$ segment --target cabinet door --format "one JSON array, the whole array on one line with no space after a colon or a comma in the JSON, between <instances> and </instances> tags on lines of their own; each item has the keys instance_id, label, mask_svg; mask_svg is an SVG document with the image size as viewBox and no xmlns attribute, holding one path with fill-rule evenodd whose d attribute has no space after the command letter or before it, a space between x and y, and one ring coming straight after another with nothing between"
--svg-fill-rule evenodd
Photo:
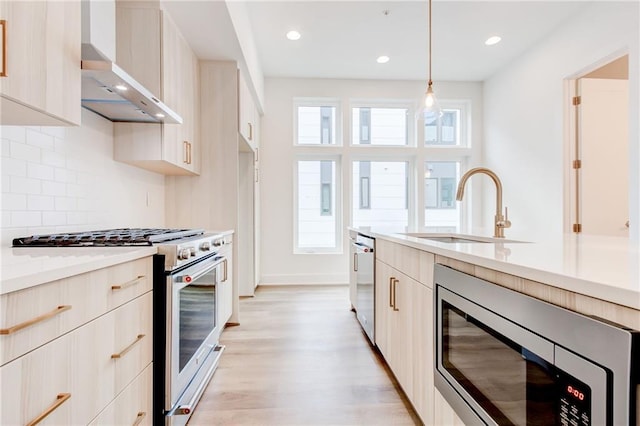
<instances>
[{"instance_id":1,"label":"cabinet door","mask_svg":"<svg viewBox=\"0 0 640 426\"><path fill-rule=\"evenodd\" d=\"M437 389L434 392L434 424L437 425L462 426L465 426L464 422L460 419L456 413L446 400L440 393Z\"/></svg>"},{"instance_id":2,"label":"cabinet door","mask_svg":"<svg viewBox=\"0 0 640 426\"><path fill-rule=\"evenodd\" d=\"M391 296L392 288L393 268L378 260L376 260L375 278L376 282L375 291L375 336L376 344L389 364L389 358L390 354L389 349L390 341L389 343L390 316Z\"/></svg>"},{"instance_id":3,"label":"cabinet door","mask_svg":"<svg viewBox=\"0 0 640 426\"><path fill-rule=\"evenodd\" d=\"M412 402L417 412L425 426L430 426L439 423L434 423L433 414L434 380L433 319L433 293L431 289L417 282L413 282L412 289L412 297L411 320L413 327L411 360L413 381Z\"/></svg>"},{"instance_id":4,"label":"cabinet door","mask_svg":"<svg viewBox=\"0 0 640 426\"><path fill-rule=\"evenodd\" d=\"M2 114L0 125L79 125L81 120L81 76L80 71L81 20L80 1L1 1L0 6L0 19L5 21L6 34L3 40L6 56L4 63L6 76L0 76L0 86Z\"/></svg>"},{"instance_id":5,"label":"cabinet door","mask_svg":"<svg viewBox=\"0 0 640 426\"><path fill-rule=\"evenodd\" d=\"M255 149L256 127L255 123L257 112L250 89L243 75L239 71L238 85L239 108L238 115L239 119L238 126L238 130L241 135L253 149Z\"/></svg>"},{"instance_id":6,"label":"cabinet door","mask_svg":"<svg viewBox=\"0 0 640 426\"><path fill-rule=\"evenodd\" d=\"M233 311L233 269L232 244L227 242L220 250L220 254L226 257L222 270L222 276L218 278L220 279L218 290L219 304L218 302L219 312L219 323L222 328L229 320Z\"/></svg>"},{"instance_id":7,"label":"cabinet door","mask_svg":"<svg viewBox=\"0 0 640 426\"><path fill-rule=\"evenodd\" d=\"M390 321L389 322L390 326L389 330L390 354L391 361L389 364L400 385L409 399L413 401L413 346L414 328L419 326L412 321L415 290L414 286L415 281L391 267L392 275L392 298L391 302L392 306L389 310Z\"/></svg>"}]
</instances>

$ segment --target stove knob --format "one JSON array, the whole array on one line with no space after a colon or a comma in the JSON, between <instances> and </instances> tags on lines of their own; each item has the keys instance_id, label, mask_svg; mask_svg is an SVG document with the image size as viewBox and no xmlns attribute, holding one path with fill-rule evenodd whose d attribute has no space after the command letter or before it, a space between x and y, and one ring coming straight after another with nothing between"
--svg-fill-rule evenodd
<instances>
[{"instance_id":1,"label":"stove knob","mask_svg":"<svg viewBox=\"0 0 640 426\"><path fill-rule=\"evenodd\" d=\"M224 240L222 239L218 239L213 242L214 247L219 247L223 245Z\"/></svg>"},{"instance_id":2,"label":"stove knob","mask_svg":"<svg viewBox=\"0 0 640 426\"><path fill-rule=\"evenodd\" d=\"M178 254L178 259L180 260L184 260L189 259L189 258L191 254L189 249L181 249Z\"/></svg>"},{"instance_id":3,"label":"stove knob","mask_svg":"<svg viewBox=\"0 0 640 426\"><path fill-rule=\"evenodd\" d=\"M203 251L209 251L211 247L211 243L207 241L201 244L200 249Z\"/></svg>"},{"instance_id":4,"label":"stove knob","mask_svg":"<svg viewBox=\"0 0 640 426\"><path fill-rule=\"evenodd\" d=\"M189 250L190 256L194 257L196 256L196 252L197 252L195 247L190 247Z\"/></svg>"}]
</instances>

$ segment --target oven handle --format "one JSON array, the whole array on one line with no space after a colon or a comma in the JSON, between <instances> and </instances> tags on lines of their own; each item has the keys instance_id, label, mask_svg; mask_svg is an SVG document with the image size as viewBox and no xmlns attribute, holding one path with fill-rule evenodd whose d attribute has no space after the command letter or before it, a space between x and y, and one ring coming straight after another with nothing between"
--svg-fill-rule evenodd
<instances>
[{"instance_id":1,"label":"oven handle","mask_svg":"<svg viewBox=\"0 0 640 426\"><path fill-rule=\"evenodd\" d=\"M203 394L205 389L209 383L209 380L202 380L198 387L187 404L183 404L179 405L172 411L167 413L168 416L185 415L190 415ZM224 351L225 347L224 345L213 345L209 347L214 351L218 351L220 352ZM210 368L206 376L210 376L217 367L219 362L219 357L214 364Z\"/></svg>"},{"instance_id":2,"label":"oven handle","mask_svg":"<svg viewBox=\"0 0 640 426\"><path fill-rule=\"evenodd\" d=\"M195 281L201 277L217 267L221 264L227 260L224 256L217 256L213 258L214 263L204 267L200 269L196 272L192 274L186 274L176 277L176 281L188 284Z\"/></svg>"}]
</instances>

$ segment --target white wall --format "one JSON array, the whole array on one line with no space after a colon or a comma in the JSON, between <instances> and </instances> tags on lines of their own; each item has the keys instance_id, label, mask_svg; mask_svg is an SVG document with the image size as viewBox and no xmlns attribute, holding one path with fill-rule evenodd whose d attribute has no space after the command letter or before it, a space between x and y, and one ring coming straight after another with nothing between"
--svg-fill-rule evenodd
<instances>
[{"instance_id":1,"label":"white wall","mask_svg":"<svg viewBox=\"0 0 640 426\"><path fill-rule=\"evenodd\" d=\"M600 2L590 6L503 70L485 82L484 99L484 163L501 177L504 187L504 202L509 208L509 215L513 225L507 232L508 237L540 239L558 237L563 231L563 206L565 166L569 160L565 158L564 120L565 104L565 80L579 76L607 58L612 59L614 54L628 51L629 55L630 122L629 137L630 203L631 237L640 240L640 137L638 128L640 75L639 58L640 44L639 2ZM490 189L485 194L486 216L489 212L494 195Z\"/></svg>"},{"instance_id":2,"label":"white wall","mask_svg":"<svg viewBox=\"0 0 640 426\"><path fill-rule=\"evenodd\" d=\"M379 100L386 99L419 101L426 87L424 81L401 81L267 78L265 82L265 114L262 119L260 156L261 202L261 284L298 283L346 283L348 279L348 252L346 228L349 224L351 196L349 188L351 179L349 168L357 147L349 147L350 133L349 99L364 99ZM294 237L293 232L294 153L317 152L318 147L299 147L294 149L293 142L294 123L293 99L306 97L341 99L342 123L341 133L344 147L324 147L328 155L341 154L343 190L341 194L341 214L343 222L341 239L343 252L339 254L293 254ZM471 99L473 113L472 142L476 148L480 146L482 131L482 85L478 83L438 83L436 89L438 96L442 99ZM424 149L417 156L414 148L393 148L418 165L425 161ZM382 153L368 160L384 159Z\"/></svg>"},{"instance_id":3,"label":"white wall","mask_svg":"<svg viewBox=\"0 0 640 426\"><path fill-rule=\"evenodd\" d=\"M113 161L113 123L83 109L81 127L34 127L0 126L1 152L1 200L2 222L0 242L3 246L10 246L12 238L36 234L90 230L118 227L156 227L164 225L164 176Z\"/></svg>"}]
</instances>

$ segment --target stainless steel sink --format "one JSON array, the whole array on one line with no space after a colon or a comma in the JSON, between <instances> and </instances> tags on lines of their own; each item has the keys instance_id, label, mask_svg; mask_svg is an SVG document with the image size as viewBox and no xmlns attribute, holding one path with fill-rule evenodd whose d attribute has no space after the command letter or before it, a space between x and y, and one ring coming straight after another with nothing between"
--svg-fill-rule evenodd
<instances>
[{"instance_id":1,"label":"stainless steel sink","mask_svg":"<svg viewBox=\"0 0 640 426\"><path fill-rule=\"evenodd\" d=\"M519 243L523 241L510 240L501 238L483 237L461 234L439 233L402 233L399 235L403 235L416 238L445 243L515 243Z\"/></svg>"}]
</instances>

